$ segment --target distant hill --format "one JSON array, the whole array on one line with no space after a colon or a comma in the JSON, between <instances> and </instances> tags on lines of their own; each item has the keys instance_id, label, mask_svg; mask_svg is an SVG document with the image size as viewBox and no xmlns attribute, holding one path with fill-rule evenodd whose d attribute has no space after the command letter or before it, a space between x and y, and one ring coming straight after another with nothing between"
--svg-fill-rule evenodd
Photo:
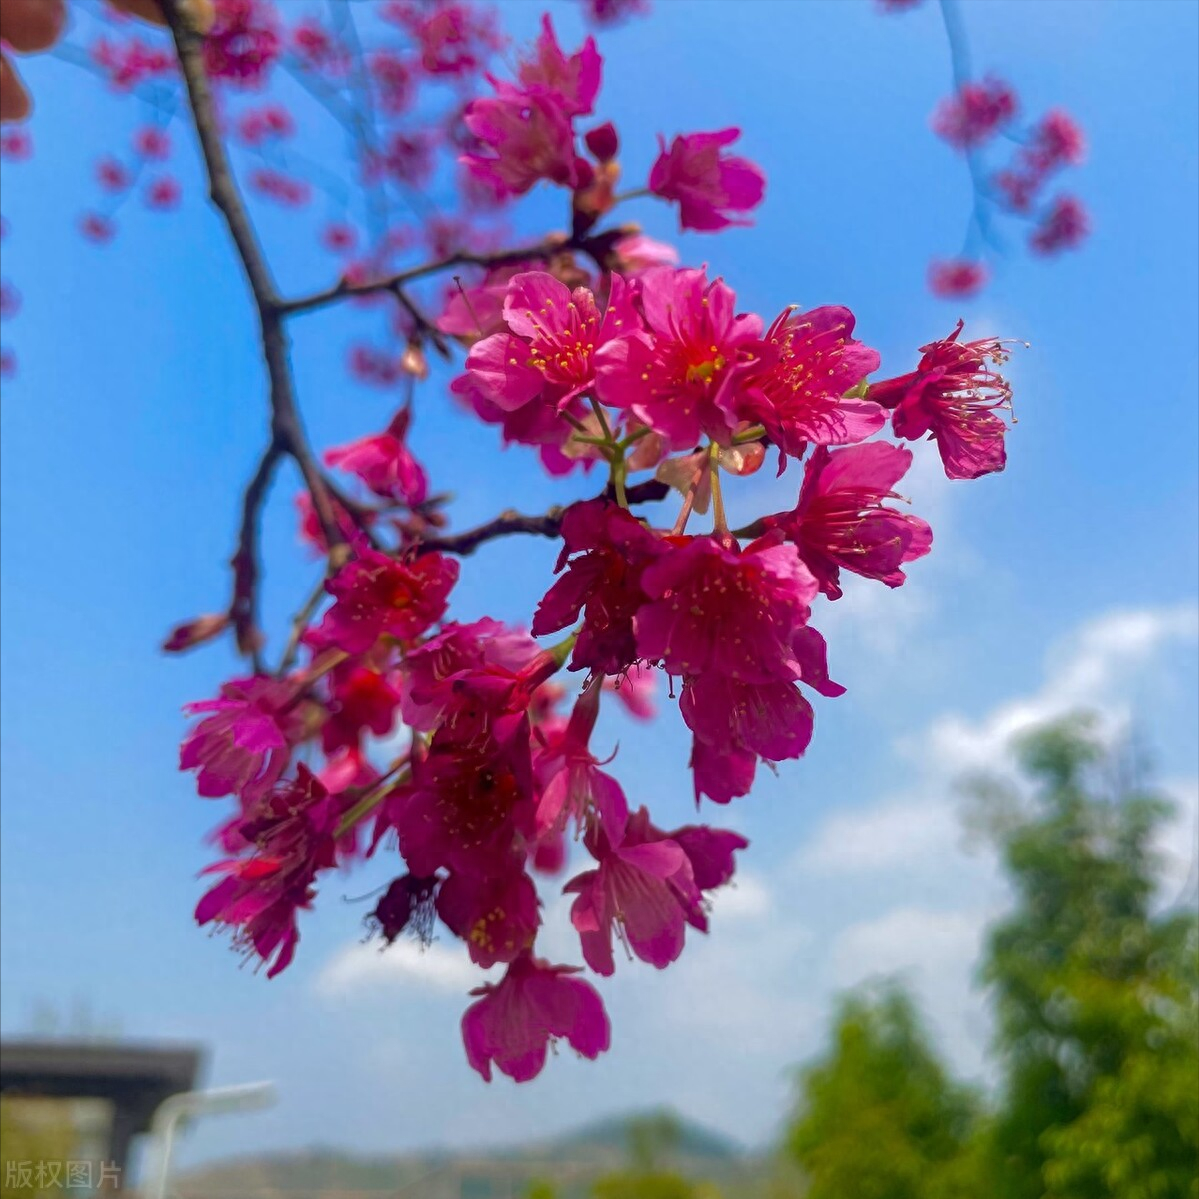
<instances>
[{"instance_id":1,"label":"distant hill","mask_svg":"<svg viewBox=\"0 0 1199 1199\"><path fill-rule=\"evenodd\" d=\"M553 1139L495 1150L430 1152L392 1156L355 1155L328 1149L250 1157L217 1163L182 1174L174 1185L179 1199L520 1199L534 1180L554 1181L563 1199L584 1199L597 1176L627 1166L631 1153L651 1152L657 1165L720 1184L730 1197L761 1195L766 1164L748 1155L733 1140L668 1112L658 1111L605 1119Z\"/></svg>"}]
</instances>

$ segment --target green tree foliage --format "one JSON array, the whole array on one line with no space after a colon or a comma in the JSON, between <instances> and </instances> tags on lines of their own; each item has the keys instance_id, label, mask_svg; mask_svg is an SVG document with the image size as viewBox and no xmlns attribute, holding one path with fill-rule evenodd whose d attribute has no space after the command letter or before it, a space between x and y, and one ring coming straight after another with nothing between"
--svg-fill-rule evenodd
<instances>
[{"instance_id":1,"label":"green tree foliage","mask_svg":"<svg viewBox=\"0 0 1199 1199\"><path fill-rule=\"evenodd\" d=\"M800 1104L785 1145L806 1176L808 1199L1199 1199L1199 915L1191 908L1158 909L1153 898L1160 873L1153 848L1170 806L1139 783L1126 755L1111 753L1082 716L1036 730L1014 746L1021 786L979 780L974 787L1013 893L1013 908L989 932L982 973L996 1014L995 1054L1002 1076L994 1110L986 1115L941 1066L909 998L894 986L849 997L842 1002L828 1053L802 1074Z\"/></svg>"},{"instance_id":2,"label":"green tree foliage","mask_svg":"<svg viewBox=\"0 0 1199 1199\"><path fill-rule=\"evenodd\" d=\"M1008 808L991 828L1016 897L1013 911L991 930L983 977L993 990L997 1020L997 1052L1007 1080L990 1142L991 1173L999 1199L1192 1199L1199 1196L1199 1027L1196 1006L1196 914L1192 911L1153 912L1153 896L1159 869L1151 846L1170 806L1138 784L1119 757L1106 753L1086 718L1072 718L1028 735L1016 746L1018 763L1033 787L1032 803Z\"/></svg>"},{"instance_id":3,"label":"green tree foliage","mask_svg":"<svg viewBox=\"0 0 1199 1199\"><path fill-rule=\"evenodd\" d=\"M788 1133L786 1147L807 1176L807 1199L972 1199L969 1147L977 1112L976 1097L947 1077L910 998L898 986L888 985L874 992L851 995L842 1000L828 1054L801 1073L801 1108Z\"/></svg>"}]
</instances>

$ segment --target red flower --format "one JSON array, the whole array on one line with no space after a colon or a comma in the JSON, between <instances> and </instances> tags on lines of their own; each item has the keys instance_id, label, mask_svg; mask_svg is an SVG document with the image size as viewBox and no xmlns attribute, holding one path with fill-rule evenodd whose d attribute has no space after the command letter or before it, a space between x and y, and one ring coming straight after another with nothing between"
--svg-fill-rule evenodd
<instances>
[{"instance_id":1,"label":"red flower","mask_svg":"<svg viewBox=\"0 0 1199 1199\"><path fill-rule=\"evenodd\" d=\"M965 298L977 294L988 280L988 271L982 263L964 259L954 259L945 261L934 260L930 265L928 279L930 291L940 298Z\"/></svg>"},{"instance_id":2,"label":"red flower","mask_svg":"<svg viewBox=\"0 0 1199 1199\"><path fill-rule=\"evenodd\" d=\"M942 101L933 114L932 125L934 132L955 147L962 149L970 149L984 142L1015 115L1017 105L1015 94L1007 84L992 78L978 82L964 84L954 96Z\"/></svg>"},{"instance_id":3,"label":"red flower","mask_svg":"<svg viewBox=\"0 0 1199 1199\"><path fill-rule=\"evenodd\" d=\"M1030 238L1030 245L1035 252L1042 255L1053 255L1065 249L1076 248L1090 234L1091 224L1089 214L1083 203L1074 196L1066 195L1057 198Z\"/></svg>"}]
</instances>

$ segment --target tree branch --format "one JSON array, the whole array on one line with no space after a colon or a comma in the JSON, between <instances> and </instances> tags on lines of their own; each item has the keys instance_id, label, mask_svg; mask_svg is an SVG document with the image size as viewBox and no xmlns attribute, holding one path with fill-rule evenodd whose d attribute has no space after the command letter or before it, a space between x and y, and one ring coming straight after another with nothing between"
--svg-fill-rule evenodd
<instances>
[{"instance_id":1,"label":"tree branch","mask_svg":"<svg viewBox=\"0 0 1199 1199\"><path fill-rule=\"evenodd\" d=\"M436 551L461 556L469 556L482 544L500 537L518 534L528 534L552 538L559 536L566 507L556 505L543 514L527 515L509 509L487 523L461 533L421 539L414 548L417 555ZM661 500L669 494L669 485L657 480L649 480L627 489L626 497L630 505ZM613 491L610 484L598 498L614 499Z\"/></svg>"},{"instance_id":2,"label":"tree branch","mask_svg":"<svg viewBox=\"0 0 1199 1199\"><path fill-rule=\"evenodd\" d=\"M237 549L231 561L234 578L234 591L229 611L239 651L250 656L256 673L262 673L261 647L262 637L257 618L257 585L259 570L257 546L259 519L274 470L282 451L272 439L243 495L241 522Z\"/></svg>"},{"instance_id":3,"label":"tree branch","mask_svg":"<svg viewBox=\"0 0 1199 1199\"><path fill-rule=\"evenodd\" d=\"M286 453L295 461L309 491L331 555L337 557L344 542L323 477L303 431L296 405L287 338L281 320L275 285L235 181L219 131L211 93L202 60L202 36L191 26L183 0L163 0L162 7L174 40L207 173L211 200L223 216L242 264L258 313L263 354L270 381L271 447L267 454L274 466L272 451Z\"/></svg>"}]
</instances>

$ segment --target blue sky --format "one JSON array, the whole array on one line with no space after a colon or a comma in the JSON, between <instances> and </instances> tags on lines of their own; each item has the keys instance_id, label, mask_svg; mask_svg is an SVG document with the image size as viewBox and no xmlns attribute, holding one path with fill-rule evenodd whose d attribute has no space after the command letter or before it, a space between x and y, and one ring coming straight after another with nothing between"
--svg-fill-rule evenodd
<instances>
[{"instance_id":1,"label":"blue sky","mask_svg":"<svg viewBox=\"0 0 1199 1199\"><path fill-rule=\"evenodd\" d=\"M957 250L969 200L964 166L927 131L927 114L949 85L945 42L935 5L887 18L866 2L657 2L652 16L600 37L607 76L598 111L621 128L627 181L653 160L654 134L742 125L745 152L765 167L770 187L753 229L678 240L685 259L723 273L744 306L770 315L787 303L846 303L895 372L963 314L970 330L1031 341L1011 364L1018 418L1004 475L950 486L927 454L907 488L937 534L933 553L895 594L866 581L817 617L846 697L819 703L813 750L713 820L733 823L753 840L739 888L717 898L712 933L663 974L633 963L602 987L614 1021L614 1050L594 1065L559 1056L533 1085L485 1087L466 1066L455 1029L472 976L449 944L382 955L361 946L362 895L394 873L385 862L325 886L293 968L269 984L191 923L207 831L223 814L175 770L183 702L209 696L234 665L224 648L167 661L155 647L172 623L224 601L238 494L264 438L263 382L242 279L201 188L186 132L174 157L188 200L171 218L129 208L115 246L88 247L73 232L95 152L126 139L139 117L74 67L46 60L27 68L38 98L35 161L4 171L4 272L23 292L23 312L4 332L20 353L21 376L5 386L2 420L3 801L0 1028L28 1032L35 1007L86 1005L133 1037L196 1040L210 1046L210 1083L274 1078L283 1098L272 1111L199 1128L185 1158L322 1143L381 1150L528 1139L626 1108L665 1102L754 1144L770 1137L787 1093L787 1070L819 1046L831 994L876 971L909 971L960 1069L984 1075L985 1005L969 984L980 932L1005 894L991 860L961 850L952 780L961 770L998 765L1009 732L1081 703L1138 726L1182 805L1164 889L1185 887L1196 789L1196 201L1196 6L1171 0L966 3L976 67L1008 77L1031 113L1062 103L1086 125L1092 152L1072 184L1094 211L1095 234L1084 250L1049 264L1009 253L982 299L952 307L925 294L926 259ZM512 503L531 511L581 491L543 478L531 460L449 406L435 379L419 398L415 440L464 527ZM342 310L308 317L293 329L302 401L314 442L328 446L383 426L394 398L350 385L341 362L363 316ZM626 790L668 825L690 817L685 736L667 703L655 726L605 725ZM522 620L551 576L552 546L508 541L467 562L454 614ZM280 625L318 569L295 544L290 481L276 487L267 523L267 614ZM262 213L262 232L285 290L325 283L330 264L314 246L315 215ZM790 504L796 480L748 480L732 501L747 516ZM534 195L519 220L530 232L561 220L554 196ZM643 200L631 214L654 235L675 239L670 211ZM561 901L550 902L550 948L573 961ZM510 4L504 18L517 38L530 37L540 6ZM581 34L574 6L553 5L566 46Z\"/></svg>"}]
</instances>

